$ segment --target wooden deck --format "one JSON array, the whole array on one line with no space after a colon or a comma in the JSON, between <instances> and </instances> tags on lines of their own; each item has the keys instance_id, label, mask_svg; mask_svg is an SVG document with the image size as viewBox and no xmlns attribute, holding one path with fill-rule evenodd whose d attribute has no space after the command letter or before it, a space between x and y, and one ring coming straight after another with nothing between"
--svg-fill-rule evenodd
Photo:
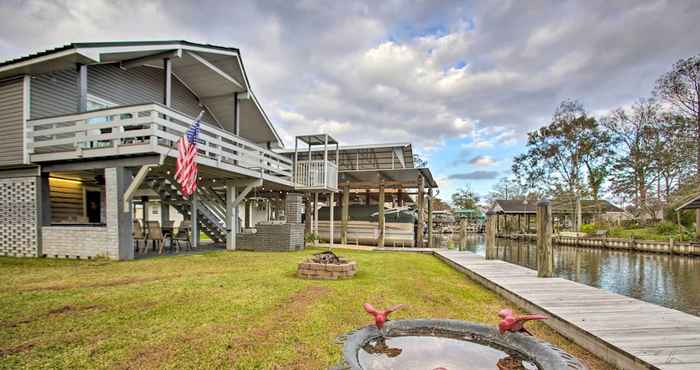
<instances>
[{"instance_id":1,"label":"wooden deck","mask_svg":"<svg viewBox=\"0 0 700 370\"><path fill-rule=\"evenodd\" d=\"M481 256L468 252L437 250L434 254L460 271L508 299L526 311L543 314L551 317L546 323L565 336L612 364L623 369L700 369L700 317L698 317L561 278L536 278L536 271L498 260L486 260Z\"/></svg>"}]
</instances>

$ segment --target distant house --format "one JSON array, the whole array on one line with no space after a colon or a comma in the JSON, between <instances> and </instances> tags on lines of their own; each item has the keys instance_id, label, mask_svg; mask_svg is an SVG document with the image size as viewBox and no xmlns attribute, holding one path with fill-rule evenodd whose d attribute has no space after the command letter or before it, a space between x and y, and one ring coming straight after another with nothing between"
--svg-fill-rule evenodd
<instances>
[{"instance_id":1,"label":"distant house","mask_svg":"<svg viewBox=\"0 0 700 370\"><path fill-rule=\"evenodd\" d=\"M520 229L522 226L514 226L508 224L508 218L513 222L517 221L517 225L522 225L521 222L529 226L534 218L539 200L512 200L496 199L489 211L496 213L505 220L499 222L499 230L504 227L516 228ZM583 223L592 223L595 216L609 222L619 223L621 221L632 217L629 213L606 200L581 200L581 210ZM556 224L567 226L572 226L575 213L575 203L569 200L554 199L551 201L552 209L552 213Z\"/></svg>"},{"instance_id":2,"label":"distant house","mask_svg":"<svg viewBox=\"0 0 700 370\"><path fill-rule=\"evenodd\" d=\"M581 211L583 223L590 223L594 222L594 218L609 222L616 223L633 218L632 214L606 200L597 200L584 199L580 201L581 203ZM554 215L561 215L564 219L571 217L575 214L575 202L568 200L558 200L556 199L552 201L552 211Z\"/></svg>"},{"instance_id":3,"label":"distant house","mask_svg":"<svg viewBox=\"0 0 700 370\"><path fill-rule=\"evenodd\" d=\"M486 218L485 214L479 208L471 209L458 208L453 211L456 220L466 220L472 223L483 223Z\"/></svg>"}]
</instances>

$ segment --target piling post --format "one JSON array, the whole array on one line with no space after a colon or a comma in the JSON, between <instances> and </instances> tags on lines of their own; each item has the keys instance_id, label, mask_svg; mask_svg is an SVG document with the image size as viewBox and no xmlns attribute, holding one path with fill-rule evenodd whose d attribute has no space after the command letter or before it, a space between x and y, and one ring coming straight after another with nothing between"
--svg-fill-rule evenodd
<instances>
[{"instance_id":1,"label":"piling post","mask_svg":"<svg viewBox=\"0 0 700 370\"><path fill-rule=\"evenodd\" d=\"M537 261L538 277L554 277L554 261L552 241L552 221L551 206L549 201L545 199L537 203Z\"/></svg>"},{"instance_id":2,"label":"piling post","mask_svg":"<svg viewBox=\"0 0 700 370\"><path fill-rule=\"evenodd\" d=\"M486 259L494 259L496 254L496 245L497 219L498 215L494 211L490 210L487 212L486 229L486 248L485 253Z\"/></svg>"},{"instance_id":3,"label":"piling post","mask_svg":"<svg viewBox=\"0 0 700 370\"><path fill-rule=\"evenodd\" d=\"M433 248L433 222L432 207L432 203L433 197L432 188L428 188L427 209L428 215L427 219L428 225L428 248Z\"/></svg>"},{"instance_id":4,"label":"piling post","mask_svg":"<svg viewBox=\"0 0 700 370\"><path fill-rule=\"evenodd\" d=\"M347 239L348 233L349 206L349 184L347 181L343 186L341 218L341 245L347 245L348 241Z\"/></svg>"},{"instance_id":5,"label":"piling post","mask_svg":"<svg viewBox=\"0 0 700 370\"><path fill-rule=\"evenodd\" d=\"M381 248L385 246L385 211L384 207L385 199L385 187L383 179L379 184L378 207L378 231L377 246Z\"/></svg>"},{"instance_id":6,"label":"piling post","mask_svg":"<svg viewBox=\"0 0 700 370\"><path fill-rule=\"evenodd\" d=\"M423 212L424 202L424 179L422 175L419 175L417 179L418 185L418 192L416 201L417 205L417 230L416 237L417 239L415 245L416 248L422 248L424 245L424 216Z\"/></svg>"},{"instance_id":7,"label":"piling post","mask_svg":"<svg viewBox=\"0 0 700 370\"><path fill-rule=\"evenodd\" d=\"M671 256L673 254L674 244L674 240L673 238L669 238L669 246L668 251Z\"/></svg>"}]
</instances>

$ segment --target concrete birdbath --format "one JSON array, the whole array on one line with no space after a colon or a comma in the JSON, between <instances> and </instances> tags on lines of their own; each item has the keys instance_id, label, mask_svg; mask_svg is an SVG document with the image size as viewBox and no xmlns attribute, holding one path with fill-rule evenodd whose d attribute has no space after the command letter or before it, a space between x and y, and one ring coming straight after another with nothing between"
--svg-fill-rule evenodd
<instances>
[{"instance_id":1,"label":"concrete birdbath","mask_svg":"<svg viewBox=\"0 0 700 370\"><path fill-rule=\"evenodd\" d=\"M522 331L522 325L493 327L456 320L442 320L428 319L387 321L392 309L381 311L366 305L365 309L375 317L375 325L367 326L338 337L339 342L343 345L343 356L345 362L333 369L372 370L388 369L423 370L464 370L487 369L510 370L587 370L575 357ZM520 318L512 316L506 318L502 317L504 321Z\"/></svg>"}]
</instances>

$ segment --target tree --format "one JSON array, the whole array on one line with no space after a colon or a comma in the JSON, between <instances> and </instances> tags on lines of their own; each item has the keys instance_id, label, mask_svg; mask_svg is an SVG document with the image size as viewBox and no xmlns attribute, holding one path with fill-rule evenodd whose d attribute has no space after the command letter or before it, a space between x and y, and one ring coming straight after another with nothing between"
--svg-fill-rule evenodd
<instances>
[{"instance_id":1,"label":"tree","mask_svg":"<svg viewBox=\"0 0 700 370\"><path fill-rule=\"evenodd\" d=\"M520 183L515 179L506 177L502 177L498 181L492 188L486 197L487 201L491 203L498 199L514 199L518 200L531 199L539 199L539 193L528 191L528 187Z\"/></svg>"},{"instance_id":2,"label":"tree","mask_svg":"<svg viewBox=\"0 0 700 370\"><path fill-rule=\"evenodd\" d=\"M424 168L428 166L428 164L427 160L424 160L419 154L415 154L413 155L414 167L417 168Z\"/></svg>"},{"instance_id":3,"label":"tree","mask_svg":"<svg viewBox=\"0 0 700 370\"><path fill-rule=\"evenodd\" d=\"M688 58L679 60L673 65L672 70L662 75L656 83L655 94L670 104L673 108L675 113L686 118L690 121L694 123L695 128L696 176L696 182L700 184L700 145L696 144L700 141L700 55L696 55ZM696 211L696 236L700 237L700 209Z\"/></svg>"},{"instance_id":4,"label":"tree","mask_svg":"<svg viewBox=\"0 0 700 370\"><path fill-rule=\"evenodd\" d=\"M657 176L657 197L668 204L671 195L681 184L685 179L692 178L695 174L695 160L694 149L697 145L694 134L694 124L684 117L672 113L662 114L661 123L658 129L658 134L655 139L654 151L655 169Z\"/></svg>"},{"instance_id":5,"label":"tree","mask_svg":"<svg viewBox=\"0 0 700 370\"><path fill-rule=\"evenodd\" d=\"M696 144L700 139L700 53L699 55L679 60L673 65L672 70L662 75L657 81L654 93L673 107L674 113L684 117L694 123ZM700 183L700 145L695 145L696 157L696 172Z\"/></svg>"},{"instance_id":6,"label":"tree","mask_svg":"<svg viewBox=\"0 0 700 370\"><path fill-rule=\"evenodd\" d=\"M659 103L652 99L641 99L628 111L620 108L615 110L602 120L602 124L610 133L618 149L611 170L611 192L628 194L634 201L636 207L643 212L647 212L653 219L654 211L648 202L648 195L650 184L654 179L656 163L654 153L661 120Z\"/></svg>"},{"instance_id":7,"label":"tree","mask_svg":"<svg viewBox=\"0 0 700 370\"><path fill-rule=\"evenodd\" d=\"M451 208L448 203L437 197L434 197L432 206L434 211L440 211L451 210Z\"/></svg>"},{"instance_id":8,"label":"tree","mask_svg":"<svg viewBox=\"0 0 700 370\"><path fill-rule=\"evenodd\" d=\"M457 190L452 196L452 202L453 206L460 208L467 209L472 209L476 208L479 200L479 196L471 190L468 185L464 187Z\"/></svg>"},{"instance_id":9,"label":"tree","mask_svg":"<svg viewBox=\"0 0 700 370\"><path fill-rule=\"evenodd\" d=\"M580 191L583 150L585 146L581 142L585 131L595 125L595 119L587 117L580 103L572 101L563 101L557 109L550 124L528 134L527 152L514 158L513 172L526 183L544 181L551 187L562 186L576 192Z\"/></svg>"},{"instance_id":10,"label":"tree","mask_svg":"<svg viewBox=\"0 0 700 370\"><path fill-rule=\"evenodd\" d=\"M566 100L562 102L556 110L550 124L528 134L527 152L516 157L513 164L513 173L519 178L522 183L531 184L544 183L550 192L565 193L573 194L574 208L580 209L580 195L585 186L586 175L584 168L588 169L588 176L593 176L596 193L601 183L599 179L601 167L604 162L601 158L605 158L610 150L609 146L610 142L609 137L601 131L597 122L594 118L587 115L583 107L579 102ZM577 222L577 229L581 222Z\"/></svg>"}]
</instances>

